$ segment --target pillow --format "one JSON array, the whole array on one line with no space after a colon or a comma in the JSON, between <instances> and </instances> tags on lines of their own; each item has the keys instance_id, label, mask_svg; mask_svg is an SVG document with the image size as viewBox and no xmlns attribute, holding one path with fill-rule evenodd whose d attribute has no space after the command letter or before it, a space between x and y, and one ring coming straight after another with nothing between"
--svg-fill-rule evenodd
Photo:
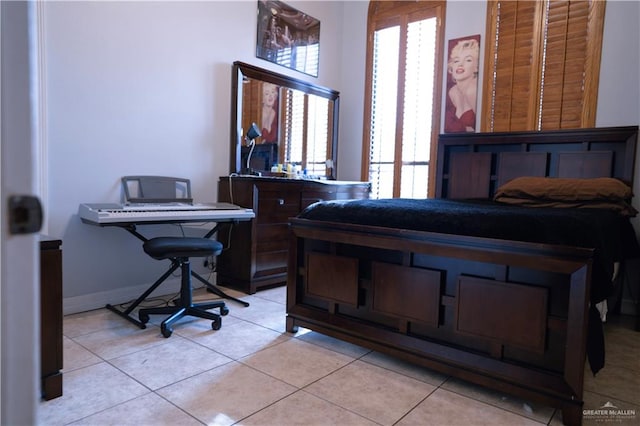
<instances>
[{"instance_id":1,"label":"pillow","mask_svg":"<svg viewBox=\"0 0 640 426\"><path fill-rule=\"evenodd\" d=\"M499 187L494 196L494 200L503 203L536 207L579 208L593 208L614 210L622 215L631 217L636 216L638 212L628 202L633 195L630 187L619 180L614 178L596 178L588 179L533 177L518 177Z\"/></svg>"},{"instance_id":2,"label":"pillow","mask_svg":"<svg viewBox=\"0 0 640 426\"><path fill-rule=\"evenodd\" d=\"M633 194L630 187L618 179L605 177L588 179L568 178L528 177L521 177L511 180L497 189L494 199L503 196L561 201L621 200L626 201L630 200Z\"/></svg>"}]
</instances>

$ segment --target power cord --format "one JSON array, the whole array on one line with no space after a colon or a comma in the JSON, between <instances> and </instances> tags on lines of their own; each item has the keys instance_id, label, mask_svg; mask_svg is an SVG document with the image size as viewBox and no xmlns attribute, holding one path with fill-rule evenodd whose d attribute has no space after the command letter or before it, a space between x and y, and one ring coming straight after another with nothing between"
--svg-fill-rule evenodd
<instances>
[{"instance_id":1,"label":"power cord","mask_svg":"<svg viewBox=\"0 0 640 426\"><path fill-rule=\"evenodd\" d=\"M234 227L235 223L232 222L228 225L229 227L227 235L227 242L226 247L223 247L223 251L226 251L230 249L231 248L232 234Z\"/></svg>"},{"instance_id":2,"label":"power cord","mask_svg":"<svg viewBox=\"0 0 640 426\"><path fill-rule=\"evenodd\" d=\"M233 173L228 176L229 184L229 189L230 203L235 205L234 200L232 185L232 177L238 176L237 175L237 173Z\"/></svg>"},{"instance_id":3,"label":"power cord","mask_svg":"<svg viewBox=\"0 0 640 426\"><path fill-rule=\"evenodd\" d=\"M216 264L214 256L210 256L205 259L204 264L205 268L206 268L211 272L215 272L216 270Z\"/></svg>"},{"instance_id":4,"label":"power cord","mask_svg":"<svg viewBox=\"0 0 640 426\"><path fill-rule=\"evenodd\" d=\"M159 296L157 297L144 299L138 306L141 308L151 308L167 306L175 299L180 296L180 291L171 295ZM124 310L128 309L131 304L134 303L135 299L117 305L120 309Z\"/></svg>"}]
</instances>

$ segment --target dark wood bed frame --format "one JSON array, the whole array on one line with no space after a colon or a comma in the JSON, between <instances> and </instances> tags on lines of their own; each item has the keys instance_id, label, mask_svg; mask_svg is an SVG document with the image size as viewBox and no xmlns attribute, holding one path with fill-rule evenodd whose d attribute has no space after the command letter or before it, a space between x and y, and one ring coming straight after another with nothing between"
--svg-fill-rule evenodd
<instances>
[{"instance_id":1,"label":"dark wood bed frame","mask_svg":"<svg viewBox=\"0 0 640 426\"><path fill-rule=\"evenodd\" d=\"M480 385L561 409L564 424L581 425L587 333L587 324L593 250L589 248L560 246L292 218L287 289L287 330L293 332L300 326L401 358ZM441 135L438 142L436 195L443 198L490 198L499 185L517 176L588 177L613 176L632 185L638 126L625 127L535 132L456 134Z\"/></svg>"}]
</instances>

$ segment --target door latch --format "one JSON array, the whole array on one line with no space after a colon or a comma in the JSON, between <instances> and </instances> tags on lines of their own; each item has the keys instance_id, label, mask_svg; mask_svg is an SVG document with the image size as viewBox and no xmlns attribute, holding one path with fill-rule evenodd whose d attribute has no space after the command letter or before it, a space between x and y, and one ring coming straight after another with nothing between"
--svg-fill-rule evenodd
<instances>
[{"instance_id":1,"label":"door latch","mask_svg":"<svg viewBox=\"0 0 640 426\"><path fill-rule=\"evenodd\" d=\"M41 204L37 196L26 195L11 195L8 200L9 218L9 230L11 234L26 234L39 232L42 226L43 218L43 214Z\"/></svg>"}]
</instances>

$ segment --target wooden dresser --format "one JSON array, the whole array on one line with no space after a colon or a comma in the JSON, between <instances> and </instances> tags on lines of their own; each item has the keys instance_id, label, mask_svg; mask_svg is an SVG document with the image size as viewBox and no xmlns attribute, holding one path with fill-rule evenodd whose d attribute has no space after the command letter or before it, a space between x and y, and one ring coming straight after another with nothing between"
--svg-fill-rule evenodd
<instances>
[{"instance_id":1,"label":"wooden dresser","mask_svg":"<svg viewBox=\"0 0 640 426\"><path fill-rule=\"evenodd\" d=\"M288 255L288 221L314 202L328 200L361 199L369 197L370 184L366 182L331 181L242 176L221 177L218 184L218 200L253 209L256 215L254 220L224 227L219 231L218 240L225 245L225 250L217 259L217 284L233 287L252 294L262 287L286 283Z\"/></svg>"},{"instance_id":2,"label":"wooden dresser","mask_svg":"<svg viewBox=\"0 0 640 426\"><path fill-rule=\"evenodd\" d=\"M62 377L63 357L63 327L62 290L62 241L58 239L53 239L46 236L40 236L40 242L41 328L41 391L43 399L48 400L61 396L63 391Z\"/></svg>"}]
</instances>

